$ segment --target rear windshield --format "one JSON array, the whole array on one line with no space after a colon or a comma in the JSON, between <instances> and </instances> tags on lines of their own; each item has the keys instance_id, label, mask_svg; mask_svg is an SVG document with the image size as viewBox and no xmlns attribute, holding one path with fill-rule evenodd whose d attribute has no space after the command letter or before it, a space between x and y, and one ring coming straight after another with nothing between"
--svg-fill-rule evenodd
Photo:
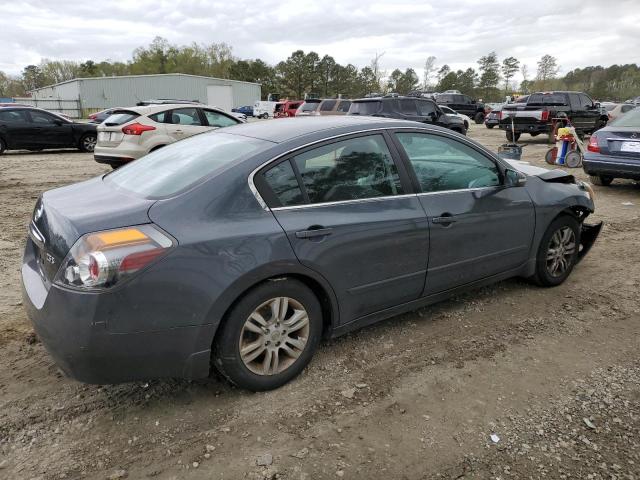
<instances>
[{"instance_id":1,"label":"rear windshield","mask_svg":"<svg viewBox=\"0 0 640 480\"><path fill-rule=\"evenodd\" d=\"M371 115L376 113L380 110L381 102L379 101L367 101L363 102L352 102L349 110L349 114L360 115Z\"/></svg>"},{"instance_id":2,"label":"rear windshield","mask_svg":"<svg viewBox=\"0 0 640 480\"><path fill-rule=\"evenodd\" d=\"M320 101L316 102L304 102L300 108L302 112L309 112L316 111L320 105Z\"/></svg>"},{"instance_id":3,"label":"rear windshield","mask_svg":"<svg viewBox=\"0 0 640 480\"><path fill-rule=\"evenodd\" d=\"M553 105L558 106L567 105L567 101L564 94L553 94L534 94L530 95L527 105L540 106L549 105Z\"/></svg>"},{"instance_id":4,"label":"rear windshield","mask_svg":"<svg viewBox=\"0 0 640 480\"><path fill-rule=\"evenodd\" d=\"M603 105L606 111L610 111L616 108L618 106L615 104L605 104Z\"/></svg>"},{"instance_id":5,"label":"rear windshield","mask_svg":"<svg viewBox=\"0 0 640 480\"><path fill-rule=\"evenodd\" d=\"M640 108L637 107L608 123L608 126L623 127L631 127L640 128Z\"/></svg>"},{"instance_id":6,"label":"rear windshield","mask_svg":"<svg viewBox=\"0 0 640 480\"><path fill-rule=\"evenodd\" d=\"M139 115L138 113L130 111L121 111L115 110L104 122L106 126L115 126L122 125L138 117Z\"/></svg>"},{"instance_id":7,"label":"rear windshield","mask_svg":"<svg viewBox=\"0 0 640 480\"><path fill-rule=\"evenodd\" d=\"M159 198L171 196L184 190L209 176L217 170L230 163L257 151L266 149L273 144L265 140L214 132L194 136L155 151L105 176L105 180L120 188L148 198Z\"/></svg>"}]
</instances>

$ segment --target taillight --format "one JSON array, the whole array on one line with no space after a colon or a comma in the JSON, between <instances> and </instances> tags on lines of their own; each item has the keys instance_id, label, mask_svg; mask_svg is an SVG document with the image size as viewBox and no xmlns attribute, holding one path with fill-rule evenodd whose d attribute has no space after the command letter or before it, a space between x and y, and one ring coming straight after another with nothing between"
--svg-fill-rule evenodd
<instances>
[{"instance_id":1,"label":"taillight","mask_svg":"<svg viewBox=\"0 0 640 480\"><path fill-rule=\"evenodd\" d=\"M93 120L96 118L97 114L90 114L88 117L88 119Z\"/></svg>"},{"instance_id":2,"label":"taillight","mask_svg":"<svg viewBox=\"0 0 640 480\"><path fill-rule=\"evenodd\" d=\"M496 111L496 118L497 120L501 120L502 118L502 111L498 111L497 113Z\"/></svg>"},{"instance_id":3,"label":"taillight","mask_svg":"<svg viewBox=\"0 0 640 480\"><path fill-rule=\"evenodd\" d=\"M163 255L173 246L172 240L151 225L143 225L87 234L80 238L72 248L62 264L55 281L61 285L83 289L102 289L109 288L125 280L144 268Z\"/></svg>"},{"instance_id":4,"label":"taillight","mask_svg":"<svg viewBox=\"0 0 640 480\"><path fill-rule=\"evenodd\" d=\"M542 111L541 117L541 121L545 122L549 120L550 112L548 111Z\"/></svg>"},{"instance_id":5,"label":"taillight","mask_svg":"<svg viewBox=\"0 0 640 480\"><path fill-rule=\"evenodd\" d=\"M600 153L600 148L598 144L598 139L596 134L592 134L589 141L587 148L588 151L596 153Z\"/></svg>"},{"instance_id":6,"label":"taillight","mask_svg":"<svg viewBox=\"0 0 640 480\"><path fill-rule=\"evenodd\" d=\"M146 131L151 131L157 129L153 126L137 123L133 123L122 128L122 133L129 135L140 135Z\"/></svg>"}]
</instances>

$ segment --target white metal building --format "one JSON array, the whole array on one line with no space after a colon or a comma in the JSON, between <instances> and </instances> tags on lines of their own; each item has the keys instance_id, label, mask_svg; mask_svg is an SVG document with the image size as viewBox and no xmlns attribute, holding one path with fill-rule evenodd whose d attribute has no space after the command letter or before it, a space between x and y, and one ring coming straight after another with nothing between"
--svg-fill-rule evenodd
<instances>
[{"instance_id":1,"label":"white metal building","mask_svg":"<svg viewBox=\"0 0 640 480\"><path fill-rule=\"evenodd\" d=\"M256 83L184 74L174 73L165 74L78 78L31 91L33 103L45 108L57 110L56 105L74 102L79 114L70 116L83 116L88 112L113 107L130 107L143 100L165 98L197 101L229 110L234 107L253 104L261 98L261 85Z\"/></svg>"}]
</instances>

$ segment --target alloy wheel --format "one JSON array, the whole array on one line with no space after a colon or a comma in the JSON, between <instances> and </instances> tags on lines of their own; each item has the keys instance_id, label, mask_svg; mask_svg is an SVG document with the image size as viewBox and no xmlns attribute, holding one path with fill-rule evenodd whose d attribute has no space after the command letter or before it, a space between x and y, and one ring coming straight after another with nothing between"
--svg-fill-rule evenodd
<instances>
[{"instance_id":1,"label":"alloy wheel","mask_svg":"<svg viewBox=\"0 0 640 480\"><path fill-rule=\"evenodd\" d=\"M284 371L294 363L305 349L309 336L309 316L304 306L293 298L285 297L277 297L264 302L253 311L246 320L242 329L239 342L240 355L245 366L253 373L259 375L275 375Z\"/></svg>"},{"instance_id":2,"label":"alloy wheel","mask_svg":"<svg viewBox=\"0 0 640 480\"><path fill-rule=\"evenodd\" d=\"M83 147L85 150L89 152L93 152L95 148L97 140L98 139L94 136L89 135L84 137L82 141L83 143Z\"/></svg>"},{"instance_id":3,"label":"alloy wheel","mask_svg":"<svg viewBox=\"0 0 640 480\"><path fill-rule=\"evenodd\" d=\"M546 259L547 271L553 277L561 277L570 268L576 249L576 239L574 231L569 226L564 226L556 231L551 238L547 251Z\"/></svg>"}]
</instances>

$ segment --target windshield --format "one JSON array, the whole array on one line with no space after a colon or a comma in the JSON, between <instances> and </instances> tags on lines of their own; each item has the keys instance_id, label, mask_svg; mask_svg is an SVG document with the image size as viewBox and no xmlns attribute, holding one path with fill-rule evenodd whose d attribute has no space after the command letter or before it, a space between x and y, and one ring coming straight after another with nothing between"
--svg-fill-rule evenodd
<instances>
[{"instance_id":1,"label":"windshield","mask_svg":"<svg viewBox=\"0 0 640 480\"><path fill-rule=\"evenodd\" d=\"M358 115L372 115L378 112L380 108L381 102L379 101L369 101L365 102L353 102L350 107L349 114Z\"/></svg>"},{"instance_id":2,"label":"windshield","mask_svg":"<svg viewBox=\"0 0 640 480\"><path fill-rule=\"evenodd\" d=\"M640 128L640 108L636 107L625 114L608 123L608 126L625 127L631 127Z\"/></svg>"},{"instance_id":3,"label":"windshield","mask_svg":"<svg viewBox=\"0 0 640 480\"><path fill-rule=\"evenodd\" d=\"M559 106L566 105L566 99L565 95L561 94L532 94L529 98L527 105L557 105Z\"/></svg>"},{"instance_id":4,"label":"windshield","mask_svg":"<svg viewBox=\"0 0 640 480\"><path fill-rule=\"evenodd\" d=\"M157 198L171 196L193 185L222 167L254 152L268 148L273 143L263 140L215 132L211 132L180 141L153 152L107 175L104 180L114 184L118 187L148 198Z\"/></svg>"}]
</instances>

